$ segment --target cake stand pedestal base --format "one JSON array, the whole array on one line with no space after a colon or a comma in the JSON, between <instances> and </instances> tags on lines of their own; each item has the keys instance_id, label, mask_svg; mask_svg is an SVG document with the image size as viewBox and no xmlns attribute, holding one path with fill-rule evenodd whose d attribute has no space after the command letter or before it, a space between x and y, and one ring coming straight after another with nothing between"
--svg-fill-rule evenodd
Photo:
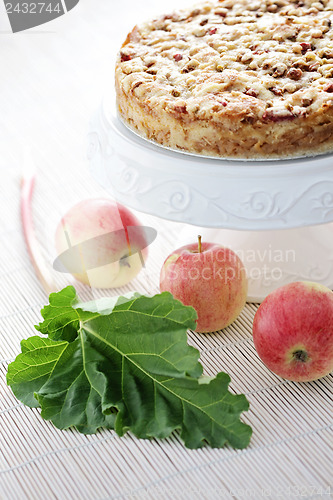
<instances>
[{"instance_id":1,"label":"cake stand pedestal base","mask_svg":"<svg viewBox=\"0 0 333 500\"><path fill-rule=\"evenodd\" d=\"M333 288L333 154L327 154L309 158L269 161L248 161L206 158L168 150L142 138L126 127L118 118L114 97L111 93L104 101L91 123L88 154L92 175L118 202L136 210L169 220L195 225L183 231L178 245L193 242L199 231L206 241L216 241L237 251L244 263L249 277L249 301L260 302L273 290L284 284L298 280L318 282Z\"/></svg>"},{"instance_id":2,"label":"cake stand pedestal base","mask_svg":"<svg viewBox=\"0 0 333 500\"><path fill-rule=\"evenodd\" d=\"M333 223L321 225L304 227L293 229L266 231L241 231L225 229L205 228L199 228L191 226L185 226L177 242L179 246L193 242L197 234L201 234L204 241L215 242L233 249L239 255L245 266L249 280L249 287L248 302L261 303L265 297L276 288L294 281L314 281L333 288Z\"/></svg>"}]
</instances>

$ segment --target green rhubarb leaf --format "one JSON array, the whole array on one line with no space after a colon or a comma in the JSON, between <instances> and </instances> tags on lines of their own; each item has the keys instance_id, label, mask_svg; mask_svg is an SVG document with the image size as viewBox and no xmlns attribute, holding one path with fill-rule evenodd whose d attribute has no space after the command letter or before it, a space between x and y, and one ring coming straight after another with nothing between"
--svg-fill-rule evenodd
<instances>
[{"instance_id":1,"label":"green rhubarb leaf","mask_svg":"<svg viewBox=\"0 0 333 500\"><path fill-rule=\"evenodd\" d=\"M46 408L51 405L54 424L59 428L64 428L75 425L82 433L95 433L99 427L113 428L115 416L102 412L101 395L98 391L101 385L98 381L98 361L107 361L92 349L89 352L89 364L85 365L83 361L84 354L81 348L81 343L79 339L71 343L63 341L55 341L38 337L32 337L21 342L22 353L18 355L15 361L9 365L7 376L7 382L11 387L16 397L29 407L38 407L41 399L39 393L43 387L50 387L50 393L45 396ZM42 416L47 419L48 410L42 409ZM93 376L89 378L91 370L95 370ZM92 380L96 378L96 384ZM59 409L59 414L55 409ZM70 421L70 426L66 423Z\"/></svg>"},{"instance_id":2,"label":"green rhubarb leaf","mask_svg":"<svg viewBox=\"0 0 333 500\"><path fill-rule=\"evenodd\" d=\"M105 315L110 314L116 305L126 302L131 298L140 297L139 293L133 293L120 297L106 297L86 303L80 303L76 294L76 289L72 286L68 286L59 292L51 294L49 298L49 304L40 311L44 321L35 326L36 330L54 340L66 340L70 342L76 339L78 335L80 320L85 321L99 314Z\"/></svg>"},{"instance_id":3,"label":"green rhubarb leaf","mask_svg":"<svg viewBox=\"0 0 333 500\"><path fill-rule=\"evenodd\" d=\"M71 342L77 338L79 329L80 317L78 311L74 308L79 302L77 297L75 288L72 286L68 286L59 292L50 294L49 299L49 305L45 306L41 311L42 316L45 320L38 325L35 325L36 330L54 340L65 340ZM86 311L81 314L82 318L87 319L95 315L94 311Z\"/></svg>"},{"instance_id":4,"label":"green rhubarb leaf","mask_svg":"<svg viewBox=\"0 0 333 500\"><path fill-rule=\"evenodd\" d=\"M39 406L34 394L42 387L49 378L57 365L62 366L75 351L75 346L71 346L68 342L56 342L50 339L35 336L21 342L21 347L22 353L18 355L14 363L11 363L8 368L7 378L7 382L11 387L16 397L25 404L31 407L35 407Z\"/></svg>"},{"instance_id":5,"label":"green rhubarb leaf","mask_svg":"<svg viewBox=\"0 0 333 500\"><path fill-rule=\"evenodd\" d=\"M52 375L40 389L33 394L42 408L41 416L47 420L52 420L53 424L60 429L65 429L74 425L81 432L85 434L93 434L101 427L114 428L115 415L108 411L110 404L103 408L103 397L107 384L106 376L112 377L112 366L109 359L97 352L89 343L82 332L79 339L68 345L75 345L72 356L66 360L66 365L61 365L53 371Z\"/></svg>"},{"instance_id":6,"label":"green rhubarb leaf","mask_svg":"<svg viewBox=\"0 0 333 500\"><path fill-rule=\"evenodd\" d=\"M199 352L187 344L187 329L195 329L196 314L193 308L185 306L175 299L167 292L151 297L137 295L86 305L79 304L73 288L68 288L50 297L50 305L43 309L44 322L37 328L50 336L38 347L41 353L31 357L36 338L26 341L30 347L25 351L26 344L22 344L22 352L9 367L7 380L20 400L31 403L35 399L42 408L41 417L52 421L56 427L63 429L74 426L82 433L93 433L100 427L113 427L120 436L130 430L139 438L167 437L177 429L188 448L200 448L206 441L213 447L222 447L227 443L236 448L243 448L249 444L251 428L240 421L240 414L248 409L248 403L244 395L234 395L228 391L230 377L222 372L212 379L202 377L202 367L199 361Z\"/></svg>"}]
</instances>

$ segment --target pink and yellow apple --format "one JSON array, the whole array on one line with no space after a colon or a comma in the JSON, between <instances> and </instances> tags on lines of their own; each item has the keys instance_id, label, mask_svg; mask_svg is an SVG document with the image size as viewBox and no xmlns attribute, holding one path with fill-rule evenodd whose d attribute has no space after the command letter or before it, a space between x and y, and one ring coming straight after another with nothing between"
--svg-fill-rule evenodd
<instances>
[{"instance_id":1,"label":"pink and yellow apple","mask_svg":"<svg viewBox=\"0 0 333 500\"><path fill-rule=\"evenodd\" d=\"M199 236L199 244L195 243L184 246L173 252L165 261L161 270L160 283L160 290L172 292L173 296L184 304L194 307L198 315L196 331L203 333L211 332L225 328L237 318L244 307L247 295L247 281L246 272L240 258L231 250L214 243L202 242Z\"/></svg>"},{"instance_id":2,"label":"pink and yellow apple","mask_svg":"<svg viewBox=\"0 0 333 500\"><path fill-rule=\"evenodd\" d=\"M140 271L147 257L148 252L147 248L148 244L144 228L136 217L125 207L109 199L89 199L81 202L71 208L61 220L57 228L55 237L58 260L62 261L64 269L73 274L75 278L84 283L97 288L111 288L120 287L130 282Z\"/></svg>"},{"instance_id":3,"label":"pink and yellow apple","mask_svg":"<svg viewBox=\"0 0 333 500\"><path fill-rule=\"evenodd\" d=\"M266 297L255 315L253 327L253 339L258 355L267 367L276 374L286 379L299 382L311 381L327 375L333 370L333 292L325 286L310 282L296 282L279 288Z\"/></svg>"}]
</instances>

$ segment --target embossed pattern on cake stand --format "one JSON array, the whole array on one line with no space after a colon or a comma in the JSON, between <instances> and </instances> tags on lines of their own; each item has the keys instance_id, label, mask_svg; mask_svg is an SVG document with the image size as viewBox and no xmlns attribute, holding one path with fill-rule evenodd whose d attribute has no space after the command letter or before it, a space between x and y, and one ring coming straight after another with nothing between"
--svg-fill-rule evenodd
<instances>
[{"instance_id":1,"label":"embossed pattern on cake stand","mask_svg":"<svg viewBox=\"0 0 333 500\"><path fill-rule=\"evenodd\" d=\"M217 241L238 251L243 258L249 275L249 301L261 301L270 291L287 282L301 280L317 281L333 288L333 225L329 224L333 219L333 155L322 155L310 158L264 161L248 161L207 158L168 150L143 139L127 128L118 117L113 97L105 101L91 123L88 154L92 175L121 203L140 211L171 220L199 226L204 238ZM186 228L180 238L179 243L193 240L199 229ZM249 255L257 255L254 260L249 261Z\"/></svg>"}]
</instances>

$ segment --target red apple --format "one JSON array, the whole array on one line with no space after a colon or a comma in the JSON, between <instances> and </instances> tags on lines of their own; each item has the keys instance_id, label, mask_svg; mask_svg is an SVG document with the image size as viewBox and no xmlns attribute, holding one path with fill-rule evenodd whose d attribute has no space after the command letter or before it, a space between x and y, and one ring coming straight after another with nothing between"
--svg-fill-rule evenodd
<instances>
[{"instance_id":1,"label":"red apple","mask_svg":"<svg viewBox=\"0 0 333 500\"><path fill-rule=\"evenodd\" d=\"M327 375L333 370L333 292L325 286L316 283L306 282L295 282L279 288L266 297L255 315L253 329L253 341L259 356L266 366L276 374L286 379L299 382L311 381Z\"/></svg>"},{"instance_id":2,"label":"red apple","mask_svg":"<svg viewBox=\"0 0 333 500\"><path fill-rule=\"evenodd\" d=\"M195 243L184 246L173 252L165 261L161 270L160 283L160 290L172 292L173 296L184 304L194 307L198 315L196 331L205 333L223 329L232 323L239 315L245 304L247 295L247 281L246 272L242 263L238 256L231 250L214 243L205 242L201 244L201 240L199 236L199 244Z\"/></svg>"},{"instance_id":3,"label":"red apple","mask_svg":"<svg viewBox=\"0 0 333 500\"><path fill-rule=\"evenodd\" d=\"M93 287L100 288L111 288L120 287L131 281L141 269L148 254L148 241L145 233L145 229L131 211L125 207L109 199L88 199L81 202L71 208L60 221L56 231L56 249L59 256L57 261L63 264L63 268L72 274L78 280Z\"/></svg>"}]
</instances>

